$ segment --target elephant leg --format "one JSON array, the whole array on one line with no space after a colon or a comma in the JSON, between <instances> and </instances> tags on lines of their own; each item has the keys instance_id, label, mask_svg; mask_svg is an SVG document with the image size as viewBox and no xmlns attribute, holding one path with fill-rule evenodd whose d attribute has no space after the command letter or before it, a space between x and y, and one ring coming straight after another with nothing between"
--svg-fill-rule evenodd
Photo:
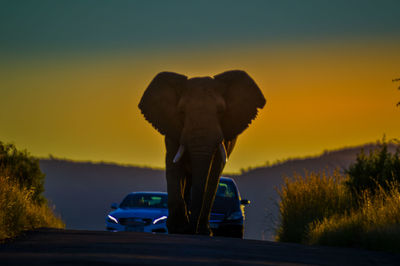
<instances>
[{"instance_id":1,"label":"elephant leg","mask_svg":"<svg viewBox=\"0 0 400 266\"><path fill-rule=\"evenodd\" d=\"M187 211L187 207L185 203L184 197L185 177L185 173L183 165L183 160L177 163L173 163L173 159L178 149L178 145L173 145L174 143L166 138L165 142L166 144L166 176L168 196L168 212L167 227L169 233L189 233L189 221Z\"/></svg>"},{"instance_id":2,"label":"elephant leg","mask_svg":"<svg viewBox=\"0 0 400 266\"><path fill-rule=\"evenodd\" d=\"M211 168L207 184L203 206L199 221L199 227L198 231L202 234L211 235L212 233L209 224L210 217L211 211L215 198L218 187L220 176L222 172L225 165L222 161L221 156L217 155L219 156L214 156L214 159ZM232 140L232 141L224 143L227 151L228 156L230 155L233 149L237 139Z\"/></svg>"},{"instance_id":3,"label":"elephant leg","mask_svg":"<svg viewBox=\"0 0 400 266\"><path fill-rule=\"evenodd\" d=\"M190 233L188 215L183 193L183 187L182 176L183 172L175 170L167 170L166 176L167 176L168 203L168 214L167 225L169 233Z\"/></svg>"}]
</instances>

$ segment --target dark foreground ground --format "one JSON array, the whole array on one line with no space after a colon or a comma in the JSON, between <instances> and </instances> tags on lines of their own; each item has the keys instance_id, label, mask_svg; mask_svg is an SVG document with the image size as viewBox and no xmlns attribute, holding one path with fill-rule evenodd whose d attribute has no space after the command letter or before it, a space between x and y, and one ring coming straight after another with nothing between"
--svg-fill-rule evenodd
<instances>
[{"instance_id":1,"label":"dark foreground ground","mask_svg":"<svg viewBox=\"0 0 400 266\"><path fill-rule=\"evenodd\" d=\"M171 235L161 235L141 233L112 233L101 231L82 231L42 229L34 232L30 232L16 240L0 245L0 265L152 265L261 265L400 265L400 255L353 249L322 247L314 247L291 244L262 241L221 238L212 238L197 236Z\"/></svg>"}]
</instances>

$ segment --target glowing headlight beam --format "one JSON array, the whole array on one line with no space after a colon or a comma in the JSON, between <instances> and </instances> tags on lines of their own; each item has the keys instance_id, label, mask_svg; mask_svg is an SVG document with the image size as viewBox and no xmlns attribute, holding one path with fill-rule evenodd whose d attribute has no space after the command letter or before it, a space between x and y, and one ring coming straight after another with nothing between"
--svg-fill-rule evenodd
<instances>
[{"instance_id":1,"label":"glowing headlight beam","mask_svg":"<svg viewBox=\"0 0 400 266\"><path fill-rule=\"evenodd\" d=\"M113 222L118 223L118 220L114 217L110 215L108 215L108 218L113 221Z\"/></svg>"},{"instance_id":2,"label":"glowing headlight beam","mask_svg":"<svg viewBox=\"0 0 400 266\"><path fill-rule=\"evenodd\" d=\"M158 222L163 220L168 218L166 217L168 216L163 216L161 217L160 217L154 220L153 223L154 224L158 223Z\"/></svg>"}]
</instances>

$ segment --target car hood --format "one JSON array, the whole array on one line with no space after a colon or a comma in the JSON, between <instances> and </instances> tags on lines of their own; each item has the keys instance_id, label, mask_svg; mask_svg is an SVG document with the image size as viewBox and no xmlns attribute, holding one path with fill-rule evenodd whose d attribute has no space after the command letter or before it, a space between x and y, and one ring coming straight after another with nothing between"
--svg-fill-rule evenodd
<instances>
[{"instance_id":1,"label":"car hood","mask_svg":"<svg viewBox=\"0 0 400 266\"><path fill-rule=\"evenodd\" d=\"M168 210L166 209L160 209L156 208L152 209L146 208L136 208L124 209L120 208L108 214L118 219L121 218L128 218L132 217L143 218L149 218L154 219L158 218L162 216L168 216Z\"/></svg>"}]
</instances>

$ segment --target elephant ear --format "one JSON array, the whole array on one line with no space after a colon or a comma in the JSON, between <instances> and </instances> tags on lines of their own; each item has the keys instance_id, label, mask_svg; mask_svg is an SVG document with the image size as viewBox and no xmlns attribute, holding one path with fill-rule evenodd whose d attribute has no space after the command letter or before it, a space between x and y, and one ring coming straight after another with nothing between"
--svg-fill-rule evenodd
<instances>
[{"instance_id":1,"label":"elephant ear","mask_svg":"<svg viewBox=\"0 0 400 266\"><path fill-rule=\"evenodd\" d=\"M153 79L144 93L138 106L145 118L147 120L162 134L179 141L180 136L183 125L179 118L179 113L177 107L181 93L185 89L186 85L187 77L176 73L168 72L161 72Z\"/></svg>"},{"instance_id":2,"label":"elephant ear","mask_svg":"<svg viewBox=\"0 0 400 266\"><path fill-rule=\"evenodd\" d=\"M222 94L225 100L226 107L224 115L221 121L221 126L224 134L224 138L228 140L232 140L246 129L254 118L257 116L258 108L263 108L266 102L266 101L260 89L254 81L246 72L238 70L228 71L214 76L215 80L224 83L226 87Z\"/></svg>"}]
</instances>

